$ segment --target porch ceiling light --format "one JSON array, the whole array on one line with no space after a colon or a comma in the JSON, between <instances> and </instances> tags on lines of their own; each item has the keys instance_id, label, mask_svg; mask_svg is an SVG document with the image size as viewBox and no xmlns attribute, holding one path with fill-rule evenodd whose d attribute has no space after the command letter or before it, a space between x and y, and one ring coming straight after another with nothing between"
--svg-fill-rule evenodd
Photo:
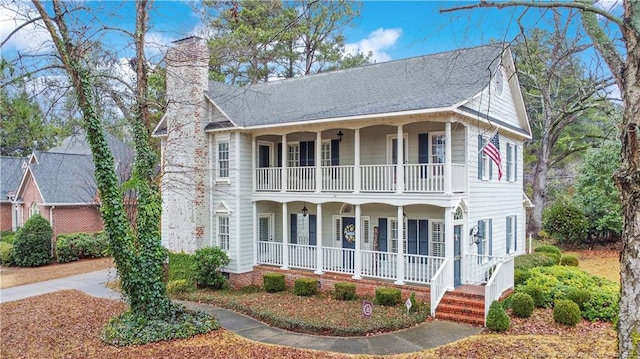
<instances>
[{"instance_id":1,"label":"porch ceiling light","mask_svg":"<svg viewBox=\"0 0 640 359\"><path fill-rule=\"evenodd\" d=\"M308 209L307 209L306 205L304 205L301 211L302 211L303 217L306 217L308 213Z\"/></svg>"},{"instance_id":2,"label":"porch ceiling light","mask_svg":"<svg viewBox=\"0 0 640 359\"><path fill-rule=\"evenodd\" d=\"M344 135L344 134L340 129L339 132L337 134L339 142L341 142Z\"/></svg>"}]
</instances>

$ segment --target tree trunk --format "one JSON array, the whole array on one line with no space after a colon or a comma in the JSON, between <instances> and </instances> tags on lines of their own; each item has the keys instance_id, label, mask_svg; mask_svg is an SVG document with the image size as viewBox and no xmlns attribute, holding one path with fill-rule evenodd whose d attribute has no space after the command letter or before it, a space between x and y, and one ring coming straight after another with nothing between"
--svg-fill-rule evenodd
<instances>
[{"instance_id":1,"label":"tree trunk","mask_svg":"<svg viewBox=\"0 0 640 359\"><path fill-rule=\"evenodd\" d=\"M537 235L542 227L542 216L546 198L546 192L547 176L550 152L550 146L547 133L545 130L540 139L540 147L536 163L534 170L533 183L532 201L534 206L532 211L532 215L528 227L529 232Z\"/></svg>"}]
</instances>

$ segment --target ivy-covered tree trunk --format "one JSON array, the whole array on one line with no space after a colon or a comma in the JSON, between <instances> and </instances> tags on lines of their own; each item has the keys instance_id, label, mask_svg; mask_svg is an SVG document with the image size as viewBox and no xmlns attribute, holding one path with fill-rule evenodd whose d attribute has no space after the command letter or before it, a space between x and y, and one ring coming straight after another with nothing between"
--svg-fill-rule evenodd
<instances>
[{"instance_id":1,"label":"ivy-covered tree trunk","mask_svg":"<svg viewBox=\"0 0 640 359\"><path fill-rule=\"evenodd\" d=\"M50 34L64 66L72 81L82 113L83 124L91 150L95 167L95 176L101 203L100 208L111 250L122 284L122 288L130 305L130 310L134 315L150 319L163 318L171 314L173 305L166 293L166 288L163 279L163 262L166 254L161 245L159 228L161 208L161 200L157 186L153 180L154 152L149 143L150 136L149 131L148 112L145 106L146 76L144 68L143 39L146 26L146 1L140 1L136 3L138 14L135 37L136 51L139 58L136 71L138 75L137 94L137 113L133 125L136 155L133 172L133 185L135 197L129 199L137 201L136 225L133 229L128 221L113 158L106 141L101 119L98 117L93 96L91 74L82 62L81 52L71 38L64 19L65 11L59 1L51 2L55 17L50 17L40 0L32 0Z\"/></svg>"}]
</instances>

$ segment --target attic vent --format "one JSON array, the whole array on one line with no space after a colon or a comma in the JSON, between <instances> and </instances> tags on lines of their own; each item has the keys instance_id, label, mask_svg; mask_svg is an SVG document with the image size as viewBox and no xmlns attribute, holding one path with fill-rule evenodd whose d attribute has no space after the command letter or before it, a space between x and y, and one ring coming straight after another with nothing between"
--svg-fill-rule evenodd
<instances>
[{"instance_id":1,"label":"attic vent","mask_svg":"<svg viewBox=\"0 0 640 359\"><path fill-rule=\"evenodd\" d=\"M353 206L349 204L345 204L341 207L340 214L352 214L353 212Z\"/></svg>"}]
</instances>

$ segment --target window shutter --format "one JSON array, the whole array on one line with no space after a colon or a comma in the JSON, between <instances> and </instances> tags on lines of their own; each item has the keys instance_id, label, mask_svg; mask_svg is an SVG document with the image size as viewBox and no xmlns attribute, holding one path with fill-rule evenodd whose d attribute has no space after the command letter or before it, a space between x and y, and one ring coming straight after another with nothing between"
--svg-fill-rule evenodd
<instances>
[{"instance_id":1,"label":"window shutter","mask_svg":"<svg viewBox=\"0 0 640 359\"><path fill-rule=\"evenodd\" d=\"M518 165L518 159L517 161L518 156L518 152L517 145L514 145L514 161L513 159L514 165L514 176L513 174L514 181L517 181Z\"/></svg>"},{"instance_id":2,"label":"window shutter","mask_svg":"<svg viewBox=\"0 0 640 359\"><path fill-rule=\"evenodd\" d=\"M418 225L418 221L410 218L407 222L407 236L408 243L407 254L418 254Z\"/></svg>"},{"instance_id":3,"label":"window shutter","mask_svg":"<svg viewBox=\"0 0 640 359\"><path fill-rule=\"evenodd\" d=\"M518 237L517 234L518 222L517 215L516 215L512 218L514 218L513 222L514 244L514 252L517 252Z\"/></svg>"},{"instance_id":4,"label":"window shutter","mask_svg":"<svg viewBox=\"0 0 640 359\"><path fill-rule=\"evenodd\" d=\"M361 234L363 237L363 242L365 243L369 243L370 233L370 223L369 219L363 219L362 221L363 225L362 229Z\"/></svg>"},{"instance_id":5,"label":"window shutter","mask_svg":"<svg viewBox=\"0 0 640 359\"><path fill-rule=\"evenodd\" d=\"M428 220L418 220L418 249L420 255L429 255L428 230Z\"/></svg>"},{"instance_id":6,"label":"window shutter","mask_svg":"<svg viewBox=\"0 0 640 359\"><path fill-rule=\"evenodd\" d=\"M506 154L507 156L506 177L507 181L511 181L512 179L512 174L511 176L512 168L512 145L509 143L507 143L507 150Z\"/></svg>"},{"instance_id":7,"label":"window shutter","mask_svg":"<svg viewBox=\"0 0 640 359\"><path fill-rule=\"evenodd\" d=\"M492 242L492 219L489 219L488 222L488 230L489 234L488 245L488 252L489 256L491 256L493 255Z\"/></svg>"},{"instance_id":8,"label":"window shutter","mask_svg":"<svg viewBox=\"0 0 640 359\"><path fill-rule=\"evenodd\" d=\"M379 251L386 252L387 250L387 218L379 218L378 235L378 245Z\"/></svg>"},{"instance_id":9,"label":"window shutter","mask_svg":"<svg viewBox=\"0 0 640 359\"><path fill-rule=\"evenodd\" d=\"M339 242L342 240L341 223L341 219L340 217L336 217L335 220L335 224L334 222L335 228L334 227L335 232L334 234L335 236L335 240Z\"/></svg>"},{"instance_id":10,"label":"window shutter","mask_svg":"<svg viewBox=\"0 0 640 359\"><path fill-rule=\"evenodd\" d=\"M478 229L478 233L481 237L482 236L480 243L478 243L477 248L477 254L479 255L483 255L484 253L484 249L482 245L482 240L483 240L487 239L482 237L484 237L484 222L483 220L479 220L477 223Z\"/></svg>"},{"instance_id":11,"label":"window shutter","mask_svg":"<svg viewBox=\"0 0 640 359\"><path fill-rule=\"evenodd\" d=\"M482 150L483 140L482 135L478 135L478 179L482 180L483 174L483 157Z\"/></svg>"},{"instance_id":12,"label":"window shutter","mask_svg":"<svg viewBox=\"0 0 640 359\"><path fill-rule=\"evenodd\" d=\"M291 213L290 216L290 243L296 244L297 242L297 214L295 213Z\"/></svg>"},{"instance_id":13,"label":"window shutter","mask_svg":"<svg viewBox=\"0 0 640 359\"><path fill-rule=\"evenodd\" d=\"M507 216L506 219L506 253L509 254L511 250L511 216Z\"/></svg>"},{"instance_id":14,"label":"window shutter","mask_svg":"<svg viewBox=\"0 0 640 359\"><path fill-rule=\"evenodd\" d=\"M277 167L282 167L282 143L278 143L277 148Z\"/></svg>"},{"instance_id":15,"label":"window shutter","mask_svg":"<svg viewBox=\"0 0 640 359\"><path fill-rule=\"evenodd\" d=\"M339 150L339 140L331 140L331 165L334 166L338 166L339 164L339 157L340 159Z\"/></svg>"},{"instance_id":16,"label":"window shutter","mask_svg":"<svg viewBox=\"0 0 640 359\"><path fill-rule=\"evenodd\" d=\"M316 225L317 219L316 215L312 214L309 214L309 245L315 246L317 245L316 232Z\"/></svg>"}]
</instances>

